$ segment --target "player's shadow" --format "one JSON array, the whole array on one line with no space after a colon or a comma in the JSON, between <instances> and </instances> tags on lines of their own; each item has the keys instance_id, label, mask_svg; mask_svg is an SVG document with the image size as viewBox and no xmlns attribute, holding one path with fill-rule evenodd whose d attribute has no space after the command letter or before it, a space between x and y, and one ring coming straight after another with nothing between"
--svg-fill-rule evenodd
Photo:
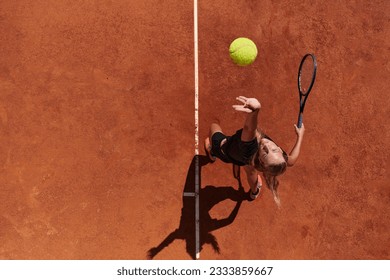
<instances>
[{"instance_id":1,"label":"player's shadow","mask_svg":"<svg viewBox=\"0 0 390 280\"><path fill-rule=\"evenodd\" d=\"M224 186L218 187L209 185L199 190L199 252L204 244L210 244L216 253L220 253L220 248L217 239L211 232L229 225L235 220L242 202L249 199L249 193L245 193L241 183L238 169L234 175L238 182L238 189L228 186ZM179 227L173 231L157 246L150 249L147 253L148 259L152 259L161 251L172 243L175 239L181 239L186 241L186 252L194 259L196 258L195 217L195 196L185 196L195 192L195 174L196 158L198 157L199 163L199 186L201 186L201 168L210 162L207 156L195 156L192 161L188 171L183 193L183 204ZM235 206L227 217L222 219L215 219L210 216L209 212L217 203L229 199L236 202Z\"/></svg>"}]
</instances>

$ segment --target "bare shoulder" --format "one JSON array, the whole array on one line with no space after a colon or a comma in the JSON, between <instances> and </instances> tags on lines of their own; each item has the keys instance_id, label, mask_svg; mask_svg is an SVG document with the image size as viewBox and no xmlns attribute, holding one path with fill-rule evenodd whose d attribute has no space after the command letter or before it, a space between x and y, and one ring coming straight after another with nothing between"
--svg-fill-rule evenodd
<instances>
[{"instance_id":1,"label":"bare shoulder","mask_svg":"<svg viewBox=\"0 0 390 280\"><path fill-rule=\"evenodd\" d=\"M290 156L288 156L287 165L288 167L292 167L295 163L296 162L296 158L294 158Z\"/></svg>"}]
</instances>

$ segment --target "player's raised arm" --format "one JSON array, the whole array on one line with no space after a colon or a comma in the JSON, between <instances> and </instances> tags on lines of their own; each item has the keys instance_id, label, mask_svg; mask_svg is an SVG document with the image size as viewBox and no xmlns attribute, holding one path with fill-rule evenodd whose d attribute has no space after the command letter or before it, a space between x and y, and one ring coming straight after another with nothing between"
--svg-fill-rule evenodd
<instances>
[{"instance_id":1,"label":"player's raised arm","mask_svg":"<svg viewBox=\"0 0 390 280\"><path fill-rule=\"evenodd\" d=\"M258 123L258 114L261 107L261 105L259 101L255 98L249 98L242 96L240 96L236 98L236 99L244 104L240 105L232 105L235 110L244 112L248 113L248 114L245 121L241 137L242 142L243 141L249 141L253 140L256 136L257 127Z\"/></svg>"},{"instance_id":2,"label":"player's raised arm","mask_svg":"<svg viewBox=\"0 0 390 280\"><path fill-rule=\"evenodd\" d=\"M290 153L288 157L288 163L287 161L288 166L293 166L296 162L299 156L302 142L305 130L303 123L302 122L302 126L299 128L295 125L294 124L296 134L297 136L296 142Z\"/></svg>"}]
</instances>

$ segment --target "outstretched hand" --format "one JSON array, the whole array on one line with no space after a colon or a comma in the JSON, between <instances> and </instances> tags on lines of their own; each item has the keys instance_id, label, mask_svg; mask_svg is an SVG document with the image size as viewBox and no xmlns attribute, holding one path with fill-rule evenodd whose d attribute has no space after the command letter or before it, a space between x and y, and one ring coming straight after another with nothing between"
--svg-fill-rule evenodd
<instances>
[{"instance_id":1,"label":"outstretched hand","mask_svg":"<svg viewBox=\"0 0 390 280\"><path fill-rule=\"evenodd\" d=\"M243 103L242 105L233 105L233 107L236 111L240 111L248 113L258 110L261 108L261 104L260 103L256 98L249 98L242 96L240 96L235 99Z\"/></svg>"}]
</instances>

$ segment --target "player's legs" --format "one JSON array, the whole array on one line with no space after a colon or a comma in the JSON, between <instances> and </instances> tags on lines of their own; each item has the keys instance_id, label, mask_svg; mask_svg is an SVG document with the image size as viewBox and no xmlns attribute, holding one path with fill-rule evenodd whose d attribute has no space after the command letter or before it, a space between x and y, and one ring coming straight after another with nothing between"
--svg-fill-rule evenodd
<instances>
[{"instance_id":1,"label":"player's legs","mask_svg":"<svg viewBox=\"0 0 390 280\"><path fill-rule=\"evenodd\" d=\"M207 155L209 156L210 160L214 162L216 159L216 158L211 152L212 147L211 142L212 136L217 132L221 132L222 134L222 130L219 124L215 123L212 123L210 127L209 133L209 137L206 138L204 142L204 147Z\"/></svg>"},{"instance_id":2,"label":"player's legs","mask_svg":"<svg viewBox=\"0 0 390 280\"><path fill-rule=\"evenodd\" d=\"M212 136L215 134L213 133L219 132L223 133L222 130L222 129L219 124L216 123L212 123L210 127L209 134L209 139L212 139Z\"/></svg>"},{"instance_id":3,"label":"player's legs","mask_svg":"<svg viewBox=\"0 0 390 280\"><path fill-rule=\"evenodd\" d=\"M215 123L212 123L210 127L209 135L210 136L205 139L204 145L206 153L209 157L211 161L215 161L217 157L218 158L227 163L230 163L231 161L223 152L221 147L225 144L227 140L227 136L223 134L222 130L219 124Z\"/></svg>"}]
</instances>

